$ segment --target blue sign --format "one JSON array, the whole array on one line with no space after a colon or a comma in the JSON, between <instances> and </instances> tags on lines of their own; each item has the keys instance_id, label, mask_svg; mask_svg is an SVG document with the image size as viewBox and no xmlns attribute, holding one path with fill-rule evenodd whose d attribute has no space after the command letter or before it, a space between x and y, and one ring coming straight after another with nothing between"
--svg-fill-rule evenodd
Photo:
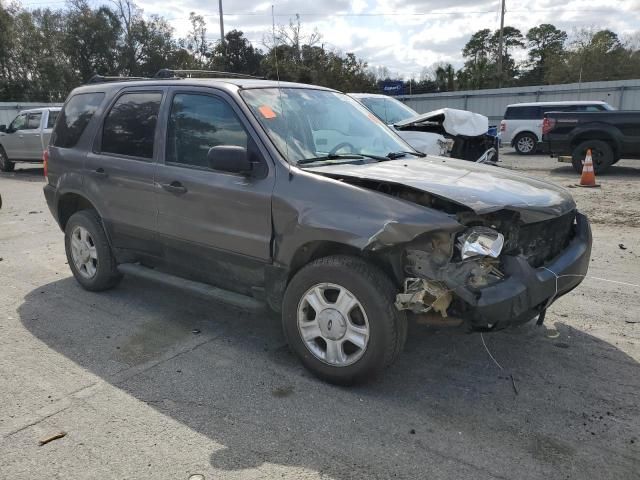
<instances>
[{"instance_id":1,"label":"blue sign","mask_svg":"<svg viewBox=\"0 0 640 480\"><path fill-rule=\"evenodd\" d=\"M404 81L384 81L381 86L383 94L390 95L404 95Z\"/></svg>"}]
</instances>

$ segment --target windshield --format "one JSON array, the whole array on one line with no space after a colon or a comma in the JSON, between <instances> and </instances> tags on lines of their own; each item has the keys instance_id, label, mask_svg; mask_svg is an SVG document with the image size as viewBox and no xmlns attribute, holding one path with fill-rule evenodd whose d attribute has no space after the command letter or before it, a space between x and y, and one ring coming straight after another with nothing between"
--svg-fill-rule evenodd
<instances>
[{"instance_id":1,"label":"windshield","mask_svg":"<svg viewBox=\"0 0 640 480\"><path fill-rule=\"evenodd\" d=\"M291 163L297 163L303 160L340 155L358 155L376 157L387 157L391 152L414 151L411 147L357 102L346 95L335 92L311 89L291 88L265 88L244 90L240 93L282 155Z\"/></svg>"},{"instance_id":2,"label":"windshield","mask_svg":"<svg viewBox=\"0 0 640 480\"><path fill-rule=\"evenodd\" d=\"M406 119L419 115L417 112L396 99L391 98L373 97L360 97L359 100L380 119L389 125L394 124Z\"/></svg>"}]
</instances>

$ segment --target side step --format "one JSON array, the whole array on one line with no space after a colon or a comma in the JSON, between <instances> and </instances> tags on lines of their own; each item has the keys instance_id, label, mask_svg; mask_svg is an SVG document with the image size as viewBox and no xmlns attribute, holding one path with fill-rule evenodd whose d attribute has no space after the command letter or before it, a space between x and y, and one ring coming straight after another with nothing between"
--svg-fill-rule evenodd
<instances>
[{"instance_id":1,"label":"side step","mask_svg":"<svg viewBox=\"0 0 640 480\"><path fill-rule=\"evenodd\" d=\"M203 283L189 280L166 273L155 270L138 264L126 263L118 266L118 270L124 274L128 274L154 282L188 291L197 296L226 303L245 310L263 310L266 304L252 297L219 288Z\"/></svg>"}]
</instances>

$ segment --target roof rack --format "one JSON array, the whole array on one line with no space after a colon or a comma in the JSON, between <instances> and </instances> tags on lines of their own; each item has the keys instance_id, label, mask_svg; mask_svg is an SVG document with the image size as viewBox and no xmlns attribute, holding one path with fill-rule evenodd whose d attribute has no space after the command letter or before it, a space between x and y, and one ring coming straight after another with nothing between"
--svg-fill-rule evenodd
<instances>
[{"instance_id":1,"label":"roof rack","mask_svg":"<svg viewBox=\"0 0 640 480\"><path fill-rule=\"evenodd\" d=\"M145 80L149 78L145 77L138 77L116 76L106 76L95 74L85 83L90 84L101 83L121 81L126 81Z\"/></svg>"},{"instance_id":2,"label":"roof rack","mask_svg":"<svg viewBox=\"0 0 640 480\"><path fill-rule=\"evenodd\" d=\"M241 78L247 78L262 79L262 77L252 76L252 75L230 72L209 70L187 69L169 69L165 68L158 71L154 76L155 79L160 78L165 79L174 78L198 78L198 76L204 74L204 75L224 77Z\"/></svg>"}]
</instances>

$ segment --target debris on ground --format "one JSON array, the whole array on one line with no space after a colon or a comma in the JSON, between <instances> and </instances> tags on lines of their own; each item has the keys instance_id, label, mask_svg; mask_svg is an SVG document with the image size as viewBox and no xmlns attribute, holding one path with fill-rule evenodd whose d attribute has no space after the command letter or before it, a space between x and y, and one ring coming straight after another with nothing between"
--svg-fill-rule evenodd
<instances>
[{"instance_id":1,"label":"debris on ground","mask_svg":"<svg viewBox=\"0 0 640 480\"><path fill-rule=\"evenodd\" d=\"M621 243L618 245L621 250L627 250L627 247L623 244Z\"/></svg>"},{"instance_id":2,"label":"debris on ground","mask_svg":"<svg viewBox=\"0 0 640 480\"><path fill-rule=\"evenodd\" d=\"M191 333L195 335L200 334L201 332L201 330L197 329L192 329Z\"/></svg>"},{"instance_id":3,"label":"debris on ground","mask_svg":"<svg viewBox=\"0 0 640 480\"><path fill-rule=\"evenodd\" d=\"M512 374L510 374L510 377L513 389L516 395L518 395L519 392L518 391L514 378Z\"/></svg>"},{"instance_id":4,"label":"debris on ground","mask_svg":"<svg viewBox=\"0 0 640 480\"><path fill-rule=\"evenodd\" d=\"M42 446L55 440L60 439L66 436L66 432L62 431L63 432L60 432L45 438L41 440L39 440L39 445Z\"/></svg>"}]
</instances>

